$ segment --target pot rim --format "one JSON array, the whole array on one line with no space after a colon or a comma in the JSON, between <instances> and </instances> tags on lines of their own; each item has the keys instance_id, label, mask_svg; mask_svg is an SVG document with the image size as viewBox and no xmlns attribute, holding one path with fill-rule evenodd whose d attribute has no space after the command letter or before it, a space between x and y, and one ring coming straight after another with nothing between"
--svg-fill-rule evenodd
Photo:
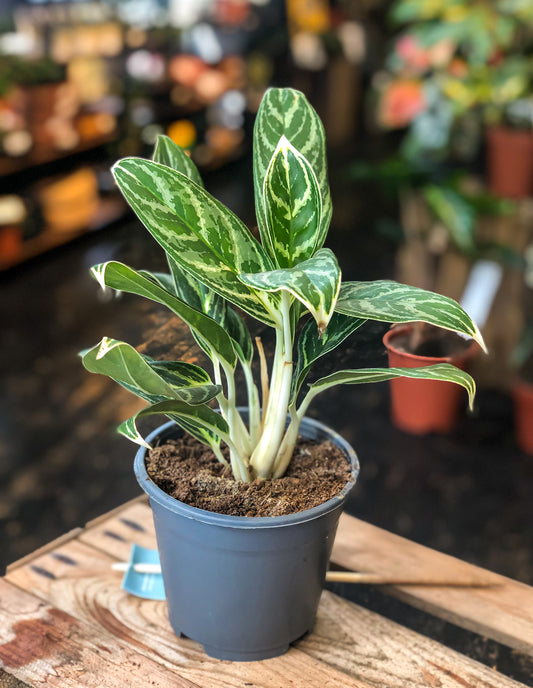
<instances>
[{"instance_id":1,"label":"pot rim","mask_svg":"<svg viewBox=\"0 0 533 688\"><path fill-rule=\"evenodd\" d=\"M389 351L413 361L422 361L427 363L425 364L462 362L471 358L478 347L477 343L473 340L470 340L469 346L459 353L440 357L420 355L398 349L394 345L392 340L409 332L413 329L412 325L402 325L397 327L393 327L386 332L382 340L385 347Z\"/></svg>"},{"instance_id":2,"label":"pot rim","mask_svg":"<svg viewBox=\"0 0 533 688\"><path fill-rule=\"evenodd\" d=\"M259 517L236 516L208 511L186 504L167 494L153 482L146 471L145 460L147 449L141 445L135 456L134 463L134 472L139 484L149 497L165 508L183 517L208 524L224 527L238 528L247 530L285 527L310 521L318 518L333 510L343 503L354 486L358 478L360 467L356 453L348 442L340 435L324 424L314 419L305 417L302 422L302 427L311 427L324 433L344 452L352 468L353 476L339 493L330 499L310 509L281 516ZM181 429L174 421L170 421L156 428L146 439L148 443L156 439L171 435L176 428Z\"/></svg>"}]
</instances>

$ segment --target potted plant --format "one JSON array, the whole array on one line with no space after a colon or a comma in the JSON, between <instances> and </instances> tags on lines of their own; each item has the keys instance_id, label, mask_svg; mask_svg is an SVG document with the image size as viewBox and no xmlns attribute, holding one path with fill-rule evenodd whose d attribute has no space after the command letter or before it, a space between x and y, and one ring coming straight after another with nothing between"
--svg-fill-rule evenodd
<instances>
[{"instance_id":1,"label":"potted plant","mask_svg":"<svg viewBox=\"0 0 533 688\"><path fill-rule=\"evenodd\" d=\"M518 0L482 0L473 6L468 0L429 3L425 0L399 0L392 6L391 19L402 28L388 57L387 70L376 79L379 93L378 121L387 129L406 128L407 134L402 143L402 153L410 160L426 166L444 162L471 162L479 152L483 130L487 130L488 185L492 192L501 196L517 198L529 195L533 190L533 146L531 106L528 100L532 82L533 12L531 6Z\"/></svg>"},{"instance_id":2,"label":"potted plant","mask_svg":"<svg viewBox=\"0 0 533 688\"><path fill-rule=\"evenodd\" d=\"M505 107L498 110L494 109L490 127L487 132L487 163L489 187L493 192L502 196L517 199L529 197L533 192L533 100L529 98L521 98ZM533 63L527 65L532 68Z\"/></svg>"},{"instance_id":3,"label":"potted plant","mask_svg":"<svg viewBox=\"0 0 533 688\"><path fill-rule=\"evenodd\" d=\"M396 427L413 434L426 434L431 432L448 433L454 429L461 409L462 398L458 386L448 382L442 383L432 380L412 379L405 376L390 380L391 416ZM464 370L478 350L478 346L473 340L467 341L451 332L418 322L389 329L383 339L387 352L390 367L418 368L438 364L448 363Z\"/></svg>"},{"instance_id":4,"label":"potted plant","mask_svg":"<svg viewBox=\"0 0 533 688\"><path fill-rule=\"evenodd\" d=\"M314 396L339 384L359 384L406 376L455 382L467 390L472 403L475 387L469 375L446 363L420 369L381 369L343 370L314 381L305 392L299 393L312 366L370 319L387 322L425 321L483 342L478 329L465 312L450 299L390 281L341 283L341 272L333 252L323 247L332 212L327 177L324 131L318 116L301 93L290 89L270 89L264 96L254 128L254 188L260 243L233 213L207 193L191 160L167 138L159 137L153 159L125 158L114 166L115 179L126 199L167 254L169 274L150 274L113 261L92 267L92 273L102 286L142 295L165 305L189 326L199 346L212 362L212 374L188 362L156 361L123 342L106 339L82 355L86 369L109 376L148 402L148 406L120 425L119 432L141 445L135 461L136 477L151 499L170 620L175 630L197 640L215 657L237 660L266 658L285 651L290 643L312 628L340 510L357 477L356 454L332 431L304 417ZM300 433L309 439L328 440L343 449L341 487L323 503L298 512L289 501L284 515L257 517L217 513L189 505L167 494L146 471L157 444L180 435L182 429L208 448L230 478L229 492L239 495L248 488L273 490L274 498L286 472L298 458L295 448ZM269 373L260 341L262 403L252 372L253 345L243 313L272 329L276 345ZM156 414L167 416L172 421L144 440L136 426L138 419ZM235 378L237 367L243 371L246 413L240 411ZM204 473L192 481L204 496L209 481ZM310 469L297 485L305 492L313 477ZM208 403L218 403L218 414ZM217 496L222 483L215 481Z\"/></svg>"}]
</instances>

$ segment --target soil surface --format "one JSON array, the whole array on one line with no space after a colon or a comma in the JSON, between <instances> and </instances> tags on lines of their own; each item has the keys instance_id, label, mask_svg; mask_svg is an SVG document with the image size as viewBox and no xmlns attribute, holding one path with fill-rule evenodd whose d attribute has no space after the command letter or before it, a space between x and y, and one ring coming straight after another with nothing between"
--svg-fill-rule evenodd
<instances>
[{"instance_id":1,"label":"soil surface","mask_svg":"<svg viewBox=\"0 0 533 688\"><path fill-rule=\"evenodd\" d=\"M462 338L451 332L432 328L421 332L419 337L417 331L409 331L402 335L395 336L393 340L394 346L398 351L426 357L443 358L455 356L464 352L471 346L471 341Z\"/></svg>"},{"instance_id":2,"label":"soil surface","mask_svg":"<svg viewBox=\"0 0 533 688\"><path fill-rule=\"evenodd\" d=\"M238 516L258 517L286 515L314 507L328 500L340 492L352 477L352 472L343 452L334 444L328 441L320 443L300 439L288 470L284 476L275 480L256 480L250 483L235 482L229 469L221 464L210 450L191 437L186 436L175 440L171 440L151 450L146 462L147 471L152 481L168 494L182 502L209 511Z\"/></svg>"}]
</instances>

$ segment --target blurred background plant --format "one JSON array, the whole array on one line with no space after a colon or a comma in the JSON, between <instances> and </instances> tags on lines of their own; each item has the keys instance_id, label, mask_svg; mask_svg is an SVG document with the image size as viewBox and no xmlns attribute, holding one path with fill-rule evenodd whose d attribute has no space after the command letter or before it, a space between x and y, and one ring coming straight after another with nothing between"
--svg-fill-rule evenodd
<instances>
[{"instance_id":1,"label":"blurred background plant","mask_svg":"<svg viewBox=\"0 0 533 688\"><path fill-rule=\"evenodd\" d=\"M375 83L378 94L378 122L385 129L408 129L400 148L401 155L417 166L424 168L443 161L472 161L478 155L485 127L504 124L531 129L533 122L533 100L530 95L533 71L533 5L526 0L490 0L473 3L468 0L400 0L393 5L389 17L394 26L401 27L386 61L386 71L376 74Z\"/></svg>"}]
</instances>

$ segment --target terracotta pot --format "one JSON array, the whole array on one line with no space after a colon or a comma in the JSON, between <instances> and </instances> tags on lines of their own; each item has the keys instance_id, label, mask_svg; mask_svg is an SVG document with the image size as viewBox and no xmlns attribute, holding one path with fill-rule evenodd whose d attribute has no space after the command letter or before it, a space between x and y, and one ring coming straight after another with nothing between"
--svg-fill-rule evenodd
<instances>
[{"instance_id":1,"label":"terracotta pot","mask_svg":"<svg viewBox=\"0 0 533 688\"><path fill-rule=\"evenodd\" d=\"M533 455L533 385L520 380L514 383L512 392L514 411L514 418L515 432L517 443L521 450L528 454Z\"/></svg>"},{"instance_id":2,"label":"terracotta pot","mask_svg":"<svg viewBox=\"0 0 533 688\"><path fill-rule=\"evenodd\" d=\"M533 133L531 132L502 127L492 127L487 134L487 149L488 183L490 190L497 195L516 199L530 196L533 192Z\"/></svg>"},{"instance_id":3,"label":"terracotta pot","mask_svg":"<svg viewBox=\"0 0 533 688\"><path fill-rule=\"evenodd\" d=\"M458 419L465 393L462 387L450 382L404 378L397 378L390 381L391 399L391 418L396 427L413 434L426 434L431 432L448 433L452 431ZM478 349L474 341L468 348L456 355L445 357L432 357L416 355L399 350L395 347L394 340L407 335L413 330L411 326L393 328L385 334L383 341L387 349L390 367L416 368L441 363L451 363L457 367L464 370L468 361Z\"/></svg>"}]
</instances>

